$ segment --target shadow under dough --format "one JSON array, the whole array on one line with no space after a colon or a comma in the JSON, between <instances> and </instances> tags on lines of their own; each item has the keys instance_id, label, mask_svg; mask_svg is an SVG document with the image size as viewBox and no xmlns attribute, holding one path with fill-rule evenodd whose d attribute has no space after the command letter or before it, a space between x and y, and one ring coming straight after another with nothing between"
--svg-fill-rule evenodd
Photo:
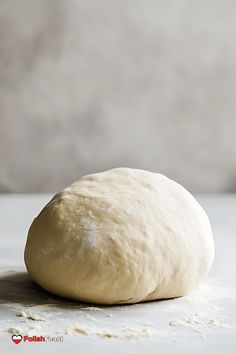
<instances>
[{"instance_id":1,"label":"shadow under dough","mask_svg":"<svg viewBox=\"0 0 236 354\"><path fill-rule=\"evenodd\" d=\"M72 307L81 308L85 307L94 306L94 305L82 303L65 299L58 296L52 294L43 289L31 280L27 272L9 272L0 276L0 304L20 304L26 306L33 307L31 306L50 305L56 307Z\"/></svg>"}]
</instances>

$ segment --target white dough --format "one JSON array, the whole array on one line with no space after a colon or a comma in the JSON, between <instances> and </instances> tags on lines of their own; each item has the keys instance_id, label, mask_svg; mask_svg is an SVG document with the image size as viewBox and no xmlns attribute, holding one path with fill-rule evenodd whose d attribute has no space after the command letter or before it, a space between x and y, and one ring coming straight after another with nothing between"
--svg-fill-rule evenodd
<instances>
[{"instance_id":1,"label":"white dough","mask_svg":"<svg viewBox=\"0 0 236 354\"><path fill-rule=\"evenodd\" d=\"M25 261L27 269L34 281L47 290L61 296L82 301L101 304L113 304L130 303L182 296L194 288L210 269L214 256L214 244L210 225L207 215L190 193L180 185L163 175L142 170L123 168L118 168L104 172L85 176L55 196L45 207L31 225L25 250Z\"/></svg>"}]
</instances>

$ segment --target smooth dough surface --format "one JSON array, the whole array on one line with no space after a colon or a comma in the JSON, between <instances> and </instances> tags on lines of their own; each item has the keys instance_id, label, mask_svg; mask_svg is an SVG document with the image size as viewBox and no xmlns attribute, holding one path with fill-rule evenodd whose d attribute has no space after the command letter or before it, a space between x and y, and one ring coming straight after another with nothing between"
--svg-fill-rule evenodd
<instances>
[{"instance_id":1,"label":"smooth dough surface","mask_svg":"<svg viewBox=\"0 0 236 354\"><path fill-rule=\"evenodd\" d=\"M34 220L30 228L25 250L25 261L27 269L33 280L46 290L64 297L82 301L100 304L113 304L130 303L183 296L196 286L209 270L214 259L214 244L210 224L206 213L190 193L180 185L163 175L142 170L123 168L117 168L104 172L85 176L55 196Z\"/></svg>"}]
</instances>

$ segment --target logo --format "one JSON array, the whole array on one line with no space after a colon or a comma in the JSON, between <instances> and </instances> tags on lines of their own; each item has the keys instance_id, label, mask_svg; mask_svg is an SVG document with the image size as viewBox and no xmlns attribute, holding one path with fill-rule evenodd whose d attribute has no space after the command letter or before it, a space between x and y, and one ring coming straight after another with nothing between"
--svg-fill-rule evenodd
<instances>
[{"instance_id":1,"label":"logo","mask_svg":"<svg viewBox=\"0 0 236 354\"><path fill-rule=\"evenodd\" d=\"M20 335L12 335L12 337L11 337L13 342L16 344L19 344L22 340L22 336Z\"/></svg>"},{"instance_id":2,"label":"logo","mask_svg":"<svg viewBox=\"0 0 236 354\"><path fill-rule=\"evenodd\" d=\"M39 336L35 335L31 336L25 335L24 336L17 334L19 335L14 334L11 338L12 340L15 344L19 344L21 341L24 342L37 342L35 343L44 342L63 342L64 339L63 336L47 336L49 335L43 336L44 335Z\"/></svg>"}]
</instances>

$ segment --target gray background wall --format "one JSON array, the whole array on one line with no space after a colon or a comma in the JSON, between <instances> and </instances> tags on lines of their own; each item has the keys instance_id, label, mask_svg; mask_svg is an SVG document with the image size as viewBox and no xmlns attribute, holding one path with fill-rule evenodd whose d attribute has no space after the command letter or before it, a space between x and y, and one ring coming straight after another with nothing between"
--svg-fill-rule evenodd
<instances>
[{"instance_id":1,"label":"gray background wall","mask_svg":"<svg viewBox=\"0 0 236 354\"><path fill-rule=\"evenodd\" d=\"M209 192L236 191L236 41L236 2L232 0L134 0L102 0L98 1L80 0L0 0L0 192L58 191L82 175L119 166L137 167L161 172L178 181L194 192Z\"/></svg>"}]
</instances>

